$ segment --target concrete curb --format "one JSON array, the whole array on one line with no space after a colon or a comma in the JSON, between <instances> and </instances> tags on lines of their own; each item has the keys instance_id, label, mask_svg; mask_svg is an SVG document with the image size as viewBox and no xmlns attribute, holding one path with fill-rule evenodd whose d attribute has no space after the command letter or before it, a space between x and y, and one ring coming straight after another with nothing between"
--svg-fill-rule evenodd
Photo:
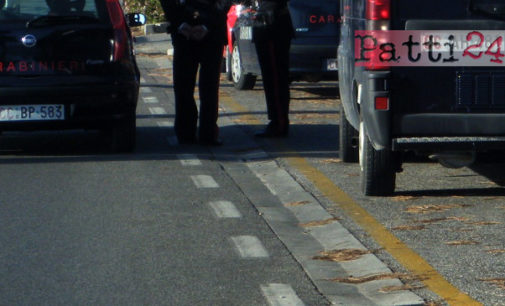
<instances>
[{"instance_id":1,"label":"concrete curb","mask_svg":"<svg viewBox=\"0 0 505 306\"><path fill-rule=\"evenodd\" d=\"M352 261L342 262L334 262L314 259L320 252L338 249L350 249L367 250L355 237L325 210L314 196L305 190L287 171L282 168L242 130L237 126L233 129L228 129L227 139L242 139L233 143L241 143L240 147L212 149L213 153L223 159L227 155L230 159L243 161L248 169L253 172L261 183L253 188L250 180L244 181L243 170L228 166L228 162L223 164L224 169L237 184L305 271L319 291L333 305L357 305L384 306L425 305L423 299L410 290L401 290L388 292L381 290L390 287L402 288L403 283L397 278L370 281L359 284L351 284L331 280L337 278L358 277L374 275L392 275L392 271L378 258L372 252ZM323 221L321 225L300 226L315 221ZM236 124L223 118L223 124L232 126ZM303 203L300 205L288 205L291 203Z\"/></svg>"},{"instance_id":2,"label":"concrete curb","mask_svg":"<svg viewBox=\"0 0 505 306\"><path fill-rule=\"evenodd\" d=\"M394 287L399 287L403 284L397 279L378 280L355 285L344 284L329 280L333 278L345 278L349 276L358 277L385 274L392 274L391 270L373 254L368 254L352 261L334 262L329 262L313 259L320 252L338 249L350 249L368 251L355 237L327 212L311 194L307 192L292 178L290 174L280 167L274 161L248 160L247 164L252 171L282 203L305 203L301 205L276 205L276 207L263 207L258 203L253 203L262 214L267 222L278 235L299 262L322 293L335 305L423 305L424 301L419 296L408 290L401 290L381 293L381 288ZM316 221L326 221L332 220L327 224L308 226L301 228L300 224L306 224ZM292 237L297 231L303 233L300 238ZM355 293L351 297L343 293L349 290ZM312 247L317 244L321 245L319 249ZM278 218L282 216L292 216L289 218ZM300 244L300 239L304 239L304 243ZM310 244L306 243L312 240Z\"/></svg>"},{"instance_id":3,"label":"concrete curb","mask_svg":"<svg viewBox=\"0 0 505 306\"><path fill-rule=\"evenodd\" d=\"M173 50L171 42L171 37L165 31L160 33L140 36L136 38L135 49L137 53L154 54L165 54L169 56L173 54Z\"/></svg>"}]
</instances>

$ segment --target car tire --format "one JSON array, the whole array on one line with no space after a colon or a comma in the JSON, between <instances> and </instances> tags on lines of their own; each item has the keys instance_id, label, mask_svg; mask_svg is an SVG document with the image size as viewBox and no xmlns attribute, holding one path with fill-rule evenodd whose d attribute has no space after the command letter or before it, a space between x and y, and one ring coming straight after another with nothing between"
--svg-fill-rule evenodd
<instances>
[{"instance_id":1,"label":"car tire","mask_svg":"<svg viewBox=\"0 0 505 306\"><path fill-rule=\"evenodd\" d=\"M368 196L388 196L393 194L395 188L396 174L396 166L395 154L389 149L375 150L365 132L363 122L360 123L359 142L359 154L361 181L361 188L363 193Z\"/></svg>"},{"instance_id":2,"label":"car tire","mask_svg":"<svg viewBox=\"0 0 505 306\"><path fill-rule=\"evenodd\" d=\"M359 158L359 151L358 147L357 142L359 138L359 134L357 130L350 124L346 117L343 105L341 103L340 108L340 115L339 138L339 150L340 158L343 162L348 163L353 163L358 162Z\"/></svg>"},{"instance_id":3,"label":"car tire","mask_svg":"<svg viewBox=\"0 0 505 306\"><path fill-rule=\"evenodd\" d=\"M242 65L239 47L237 42L234 42L233 47L231 58L231 69L232 81L236 89L243 90L249 90L254 88L256 81L256 76L251 74L245 74Z\"/></svg>"},{"instance_id":4,"label":"car tire","mask_svg":"<svg viewBox=\"0 0 505 306\"><path fill-rule=\"evenodd\" d=\"M116 153L130 153L134 151L136 144L136 118L135 113L122 120L115 122L110 131L111 141L111 150Z\"/></svg>"}]
</instances>

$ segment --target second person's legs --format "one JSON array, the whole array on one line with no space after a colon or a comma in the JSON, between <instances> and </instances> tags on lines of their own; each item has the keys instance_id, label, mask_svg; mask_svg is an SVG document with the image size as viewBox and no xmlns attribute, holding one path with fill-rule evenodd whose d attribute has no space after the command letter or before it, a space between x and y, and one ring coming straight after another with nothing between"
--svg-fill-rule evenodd
<instances>
[{"instance_id":1,"label":"second person's legs","mask_svg":"<svg viewBox=\"0 0 505 306\"><path fill-rule=\"evenodd\" d=\"M223 46L220 44L212 41L207 43L206 44L201 53L200 62L201 64L199 78L200 108L199 140L204 143L211 143L217 141L219 133L217 122L218 118L219 96L219 89L221 70L221 64L223 55Z\"/></svg>"}]
</instances>

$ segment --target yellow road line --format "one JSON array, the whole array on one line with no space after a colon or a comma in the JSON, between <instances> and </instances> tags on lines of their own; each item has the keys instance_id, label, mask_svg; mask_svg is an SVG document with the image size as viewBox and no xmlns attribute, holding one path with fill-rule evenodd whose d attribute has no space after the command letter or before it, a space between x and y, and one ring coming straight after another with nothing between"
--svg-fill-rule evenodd
<instances>
[{"instance_id":1,"label":"yellow road line","mask_svg":"<svg viewBox=\"0 0 505 306\"><path fill-rule=\"evenodd\" d=\"M434 292L451 305L483 305L472 298L451 284L440 274L425 260L395 236L388 230L370 214L338 187L324 174L309 164L305 158L299 157L283 157L294 168L304 175L327 198L336 204L355 222L360 226L386 251L390 254L404 267L413 274L423 277L423 282L427 288ZM225 93L221 93L221 102L225 103L232 111L239 113L249 113L248 109L237 102ZM242 115L252 124L261 124L261 121L257 119L254 115Z\"/></svg>"},{"instance_id":2,"label":"yellow road line","mask_svg":"<svg viewBox=\"0 0 505 306\"><path fill-rule=\"evenodd\" d=\"M318 170L311 166L304 158L298 157L287 157L286 160L309 180L321 191L323 195L336 204L350 217L370 235L375 241L398 261L402 265L413 274L426 278L423 282L427 287L438 295L451 305L482 305L452 285L427 262L389 231L364 209L344 192L334 184L331 180Z\"/></svg>"}]
</instances>

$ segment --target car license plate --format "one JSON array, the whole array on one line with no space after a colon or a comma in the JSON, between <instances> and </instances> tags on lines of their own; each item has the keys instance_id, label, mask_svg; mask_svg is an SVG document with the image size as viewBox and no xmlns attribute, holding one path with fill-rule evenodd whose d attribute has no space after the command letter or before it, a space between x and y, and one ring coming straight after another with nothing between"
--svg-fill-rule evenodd
<instances>
[{"instance_id":1,"label":"car license plate","mask_svg":"<svg viewBox=\"0 0 505 306\"><path fill-rule=\"evenodd\" d=\"M56 120L65 120L64 105L54 104L56 105L6 105L0 106L0 122L11 121L33 121Z\"/></svg>"},{"instance_id":2,"label":"car license plate","mask_svg":"<svg viewBox=\"0 0 505 306\"><path fill-rule=\"evenodd\" d=\"M338 70L337 59L333 58L329 59L327 59L327 62L326 67L328 71L334 71Z\"/></svg>"}]
</instances>

